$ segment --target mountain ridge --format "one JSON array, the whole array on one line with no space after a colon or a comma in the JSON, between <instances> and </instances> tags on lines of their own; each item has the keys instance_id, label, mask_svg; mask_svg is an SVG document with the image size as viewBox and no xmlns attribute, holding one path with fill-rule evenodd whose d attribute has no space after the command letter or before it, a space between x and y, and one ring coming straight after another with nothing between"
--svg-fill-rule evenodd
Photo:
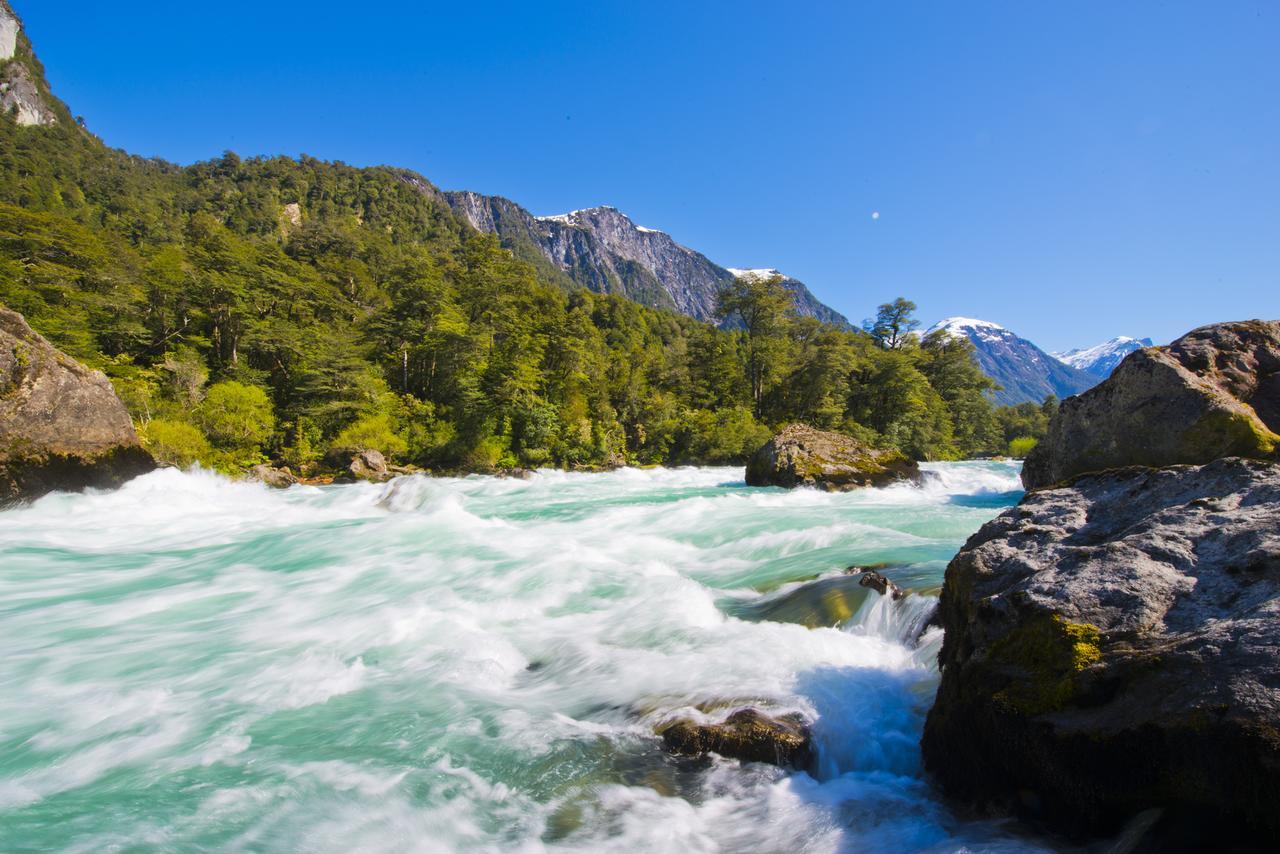
<instances>
[{"instance_id":1,"label":"mountain ridge","mask_svg":"<svg viewBox=\"0 0 1280 854\"><path fill-rule=\"evenodd\" d=\"M1027 402L1039 403L1051 395L1063 399L1086 390L1099 382L1100 378L1063 363L1031 342L994 322L964 317L949 317L939 321L929 328L926 335L940 330L952 336L966 338L973 344L975 360L983 372L1002 387L990 393L993 400L1000 405L1014 405Z\"/></svg>"},{"instance_id":2,"label":"mountain ridge","mask_svg":"<svg viewBox=\"0 0 1280 854\"><path fill-rule=\"evenodd\" d=\"M454 212L479 231L495 234L516 255L557 278L596 292L619 294L651 307L671 309L700 320L716 322L716 295L740 273L761 272L720 266L701 253L680 243L664 231L638 225L619 209L605 204L561 214L538 216L508 198L464 191L439 191ZM845 317L819 301L802 281L779 273L796 298L797 313L848 328L849 322Z\"/></svg>"},{"instance_id":3,"label":"mountain ridge","mask_svg":"<svg viewBox=\"0 0 1280 854\"><path fill-rule=\"evenodd\" d=\"M1050 355L1069 366L1089 373L1101 379L1106 379L1125 357L1130 353L1153 345L1150 338L1135 338L1127 336L1119 336L1091 347L1052 352Z\"/></svg>"}]
</instances>

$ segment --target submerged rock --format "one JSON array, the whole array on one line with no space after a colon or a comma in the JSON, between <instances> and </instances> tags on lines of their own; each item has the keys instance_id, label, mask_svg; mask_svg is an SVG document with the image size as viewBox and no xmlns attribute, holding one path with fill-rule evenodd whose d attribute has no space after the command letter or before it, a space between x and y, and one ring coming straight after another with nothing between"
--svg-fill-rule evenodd
<instances>
[{"instance_id":1,"label":"submerged rock","mask_svg":"<svg viewBox=\"0 0 1280 854\"><path fill-rule=\"evenodd\" d=\"M669 724L660 731L664 747L668 752L688 756L700 756L710 752L724 757L804 769L814 760L810 729L798 716L790 715L775 717L769 716L754 708L748 707L733 712L721 723L700 723L690 719L681 719Z\"/></svg>"},{"instance_id":2,"label":"submerged rock","mask_svg":"<svg viewBox=\"0 0 1280 854\"><path fill-rule=\"evenodd\" d=\"M0 306L0 506L17 500L32 499L54 490L78 491L88 487L111 488L156 467L151 455L141 447L128 412L103 374L89 369L58 350L29 327L21 315Z\"/></svg>"},{"instance_id":3,"label":"submerged rock","mask_svg":"<svg viewBox=\"0 0 1280 854\"><path fill-rule=\"evenodd\" d=\"M901 599L904 593L896 584L877 570L867 567L851 566L845 571L850 575L857 576L859 585L874 590L882 595L891 596L894 600Z\"/></svg>"},{"instance_id":4,"label":"submerged rock","mask_svg":"<svg viewBox=\"0 0 1280 854\"><path fill-rule=\"evenodd\" d=\"M258 481L272 488L287 488L300 482L299 480L287 467L277 468L267 465L258 465L251 468L246 474L247 479Z\"/></svg>"},{"instance_id":5,"label":"submerged rock","mask_svg":"<svg viewBox=\"0 0 1280 854\"><path fill-rule=\"evenodd\" d=\"M809 581L778 593L747 601L733 600L724 606L728 613L740 619L792 623L814 628L837 626L851 619L868 595L868 589L859 583L859 579L848 575L838 575Z\"/></svg>"},{"instance_id":6,"label":"submerged rock","mask_svg":"<svg viewBox=\"0 0 1280 854\"><path fill-rule=\"evenodd\" d=\"M1046 436L1029 454L1021 474L1028 489L1059 483L1082 473L1132 465L1157 467L1181 464L1204 464L1225 456L1276 458L1280 450L1280 326L1280 321L1255 320L1211 325L1195 329L1166 348L1150 348L1133 352L1120 364L1110 378L1094 388L1064 401Z\"/></svg>"},{"instance_id":7,"label":"submerged rock","mask_svg":"<svg viewBox=\"0 0 1280 854\"><path fill-rule=\"evenodd\" d=\"M834 491L870 486L881 486L904 480L916 480L920 477L918 465L897 451L873 449L846 435L812 428L802 424L791 424L772 438L751 457L746 468L746 480L749 485L793 488L799 486L814 486Z\"/></svg>"},{"instance_id":8,"label":"submerged rock","mask_svg":"<svg viewBox=\"0 0 1280 854\"><path fill-rule=\"evenodd\" d=\"M1155 806L1247 834L1280 834L1280 507L1280 464L1232 458L1197 467L1113 471L1080 477L1070 487L1035 491L976 533L948 567L939 612L945 631L940 688L923 735L925 766L950 794L980 806L1019 806L1064 831L1077 835L1110 833L1128 817Z\"/></svg>"}]
</instances>

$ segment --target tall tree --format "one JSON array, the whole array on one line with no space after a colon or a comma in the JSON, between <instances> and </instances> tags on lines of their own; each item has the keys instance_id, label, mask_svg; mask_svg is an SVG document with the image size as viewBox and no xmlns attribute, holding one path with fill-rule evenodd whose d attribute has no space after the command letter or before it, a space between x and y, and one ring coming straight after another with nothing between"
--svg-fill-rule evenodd
<instances>
[{"instance_id":1,"label":"tall tree","mask_svg":"<svg viewBox=\"0 0 1280 854\"><path fill-rule=\"evenodd\" d=\"M879 305L876 320L865 322L864 327L884 349L893 350L901 348L910 338L909 334L920 325L913 315L917 308L916 303L899 296L893 302Z\"/></svg>"},{"instance_id":2,"label":"tall tree","mask_svg":"<svg viewBox=\"0 0 1280 854\"><path fill-rule=\"evenodd\" d=\"M794 295L786 286L782 277L776 275L771 277L751 276L740 277L719 292L717 300L717 316L722 320L735 318L741 321L747 337L746 367L755 415L759 417L762 413L762 402L769 383L779 371L786 350L788 329L795 316Z\"/></svg>"}]
</instances>

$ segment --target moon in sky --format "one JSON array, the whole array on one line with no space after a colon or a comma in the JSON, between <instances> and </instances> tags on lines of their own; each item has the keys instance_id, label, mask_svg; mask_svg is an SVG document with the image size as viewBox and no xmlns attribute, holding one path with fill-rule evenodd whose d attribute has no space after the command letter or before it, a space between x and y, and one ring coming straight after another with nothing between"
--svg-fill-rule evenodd
<instances>
[{"instance_id":1,"label":"moon in sky","mask_svg":"<svg viewBox=\"0 0 1280 854\"><path fill-rule=\"evenodd\" d=\"M878 220L880 217L880 212L878 211L873 211L871 214L871 218L874 220Z\"/></svg>"}]
</instances>

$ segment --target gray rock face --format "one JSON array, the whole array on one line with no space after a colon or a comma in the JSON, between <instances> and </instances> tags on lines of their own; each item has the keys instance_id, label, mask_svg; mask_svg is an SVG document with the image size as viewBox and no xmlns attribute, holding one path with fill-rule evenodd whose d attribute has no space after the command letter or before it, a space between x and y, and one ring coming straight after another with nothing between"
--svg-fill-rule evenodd
<instances>
[{"instance_id":1,"label":"gray rock face","mask_svg":"<svg viewBox=\"0 0 1280 854\"><path fill-rule=\"evenodd\" d=\"M41 94L37 79L23 61L11 61L0 73L0 114L10 115L21 126L51 125L57 122L57 116ZM18 39L22 29L20 20L5 0L0 0L0 62L19 59L23 42Z\"/></svg>"},{"instance_id":2,"label":"gray rock face","mask_svg":"<svg viewBox=\"0 0 1280 854\"><path fill-rule=\"evenodd\" d=\"M20 29L20 24L16 16L5 0L0 0L0 61L11 59L15 56L17 44L17 36Z\"/></svg>"},{"instance_id":3,"label":"gray rock face","mask_svg":"<svg viewBox=\"0 0 1280 854\"><path fill-rule=\"evenodd\" d=\"M128 412L103 374L90 370L64 354L31 329L20 314L0 307L0 505L18 500L35 498L54 489L76 491L89 487L113 487L155 467L152 458L140 445Z\"/></svg>"},{"instance_id":4,"label":"gray rock face","mask_svg":"<svg viewBox=\"0 0 1280 854\"><path fill-rule=\"evenodd\" d=\"M652 307L672 309L704 321L714 321L717 292L734 281L734 274L697 252L677 243L666 233L638 226L621 212L607 205L552 217L537 217L507 199L468 192L449 192L442 195L454 211L479 231L497 234L517 256L551 273L564 284L584 287L598 293L618 294ZM845 326L848 320L818 301L802 282L783 277L795 296L798 313Z\"/></svg>"},{"instance_id":5,"label":"gray rock face","mask_svg":"<svg viewBox=\"0 0 1280 854\"><path fill-rule=\"evenodd\" d=\"M1058 483L1081 473L1131 465L1158 466L1205 463L1228 455L1275 458L1280 434L1280 321L1253 321L1208 325L1188 333L1167 348L1144 348L1127 356L1108 380L1075 398L1064 401L1046 436L1028 457L1021 475L1028 489Z\"/></svg>"},{"instance_id":6,"label":"gray rock face","mask_svg":"<svg viewBox=\"0 0 1280 854\"><path fill-rule=\"evenodd\" d=\"M881 486L904 480L919 479L919 466L898 452L871 448L846 435L817 429L801 424L792 424L783 429L756 452L747 463L746 482L754 486L779 486L787 488L810 486L837 491L869 486Z\"/></svg>"},{"instance_id":7,"label":"gray rock face","mask_svg":"<svg viewBox=\"0 0 1280 854\"><path fill-rule=\"evenodd\" d=\"M1019 806L1071 834L1108 833L1138 811L1158 806L1245 834L1280 834L1280 591L1280 465L1231 457L1200 467L1119 470L1081 477L1071 487L1035 491L975 534L948 567L938 615L946 633L941 655L942 681L922 739L926 766L946 791L979 806Z\"/></svg>"}]
</instances>

